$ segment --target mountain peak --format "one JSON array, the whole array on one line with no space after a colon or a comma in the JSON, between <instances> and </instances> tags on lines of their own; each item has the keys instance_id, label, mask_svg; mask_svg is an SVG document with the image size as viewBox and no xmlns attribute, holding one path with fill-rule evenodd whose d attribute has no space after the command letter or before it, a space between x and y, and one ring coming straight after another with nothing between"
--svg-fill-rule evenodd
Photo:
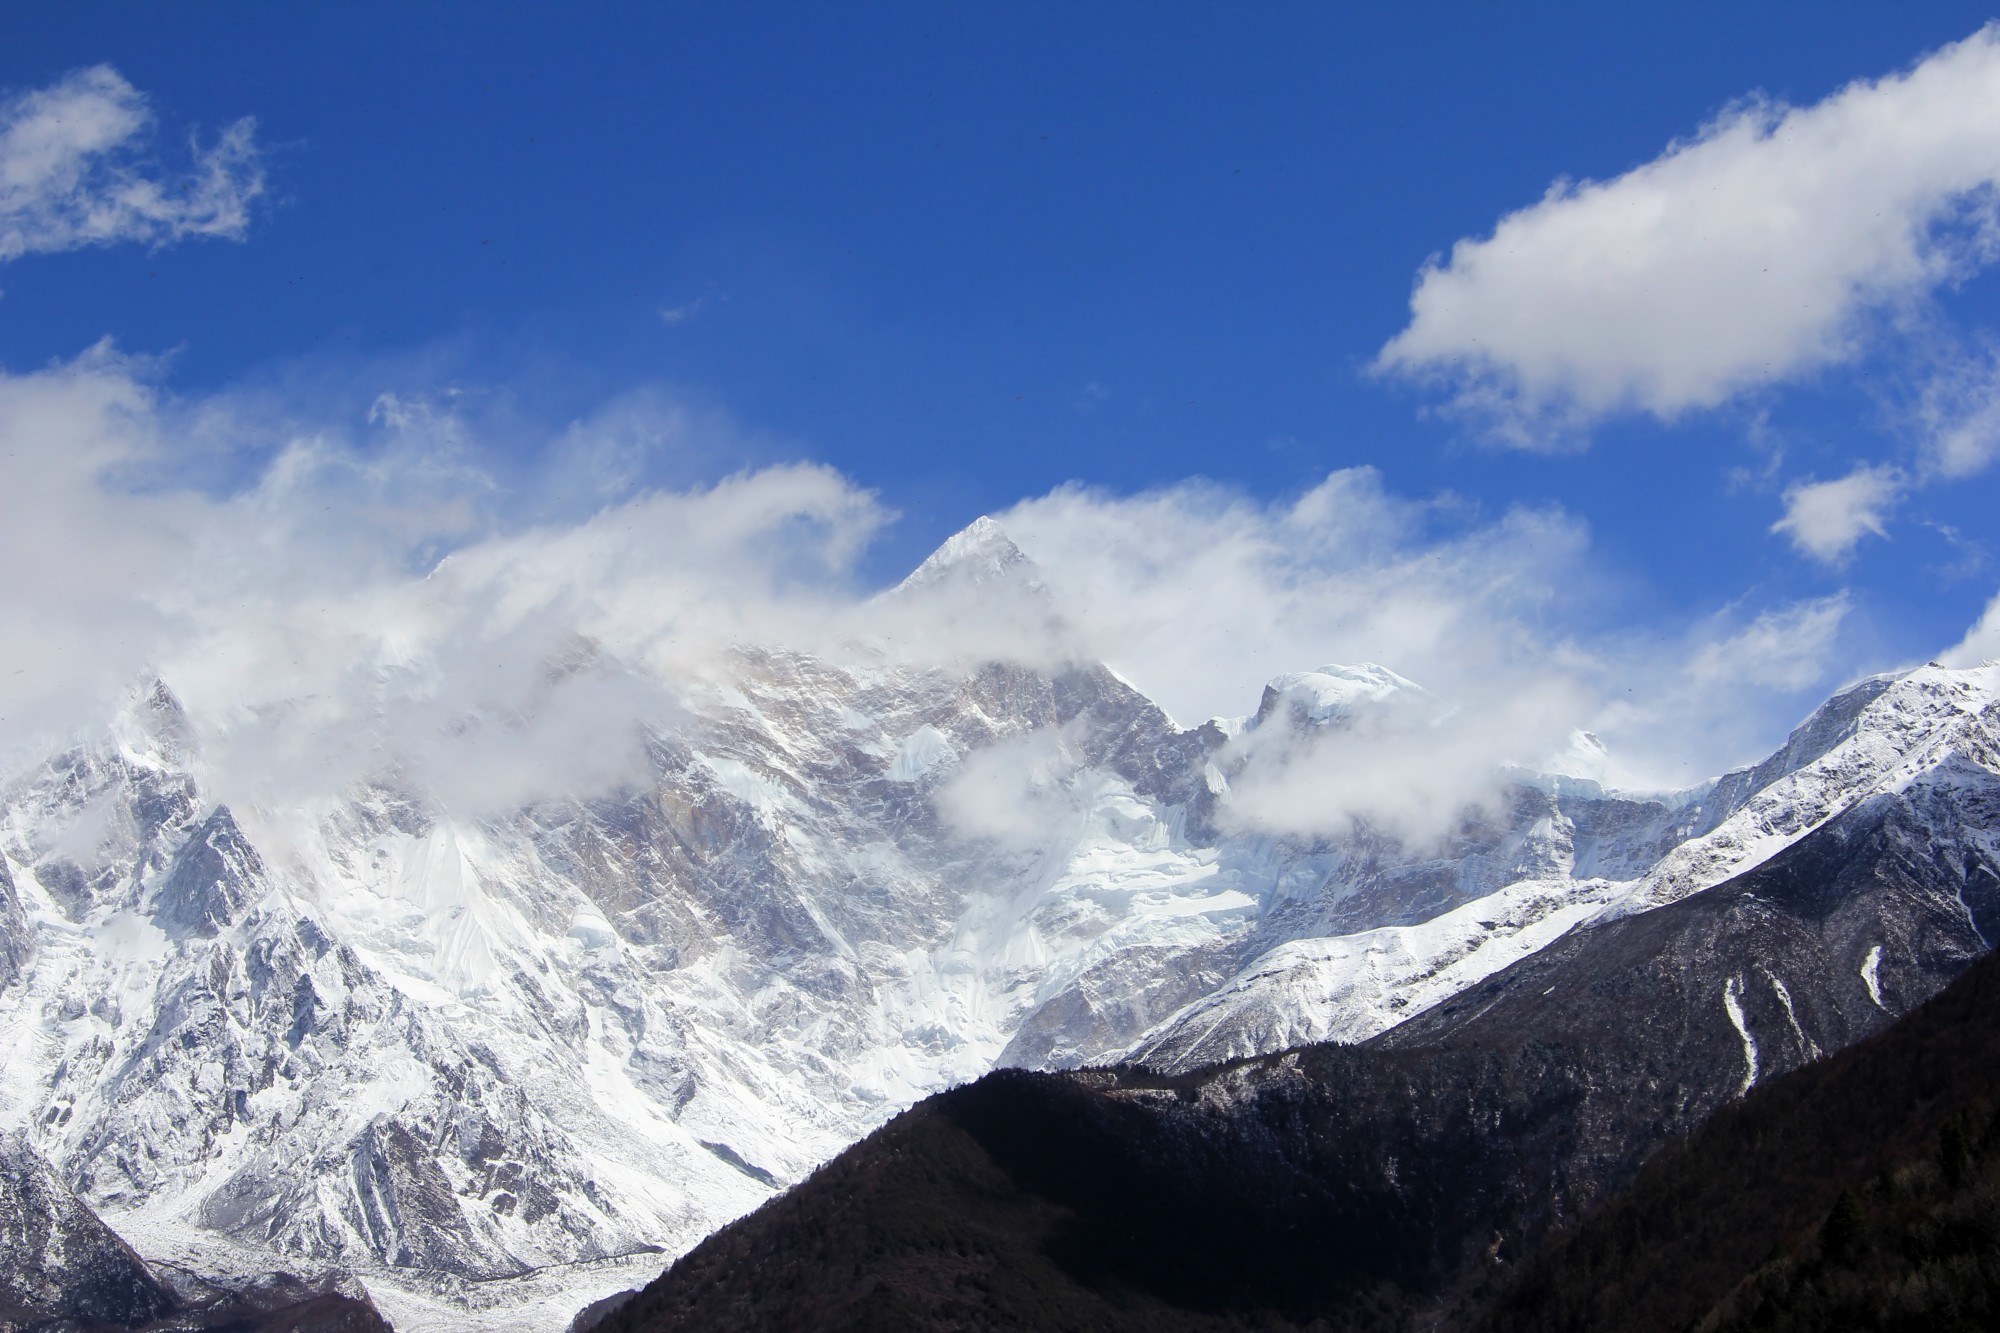
<instances>
[{"instance_id":1,"label":"mountain peak","mask_svg":"<svg viewBox=\"0 0 2000 1333\"><path fill-rule=\"evenodd\" d=\"M164 680L153 674L135 682L127 691L113 719L114 735L133 752L153 755L160 761L175 765L184 764L195 751L195 736L182 702Z\"/></svg>"},{"instance_id":2,"label":"mountain peak","mask_svg":"<svg viewBox=\"0 0 2000 1333\"><path fill-rule=\"evenodd\" d=\"M1374 663L1325 665L1315 670L1282 674L1269 681L1252 724L1259 724L1283 707L1297 722L1306 725L1323 725L1351 718L1356 711L1398 695L1423 696L1429 692L1396 672Z\"/></svg>"},{"instance_id":3,"label":"mountain peak","mask_svg":"<svg viewBox=\"0 0 2000 1333\"><path fill-rule=\"evenodd\" d=\"M1600 783L1604 781L1609 765L1609 750L1598 736L1588 730L1574 729L1569 734L1563 747L1544 758L1538 768L1540 773L1547 776Z\"/></svg>"},{"instance_id":4,"label":"mountain peak","mask_svg":"<svg viewBox=\"0 0 2000 1333\"><path fill-rule=\"evenodd\" d=\"M901 587L909 589L934 585L948 578L978 585L997 582L1038 581L1035 563L1021 551L996 521L984 514L945 541L904 580Z\"/></svg>"}]
</instances>

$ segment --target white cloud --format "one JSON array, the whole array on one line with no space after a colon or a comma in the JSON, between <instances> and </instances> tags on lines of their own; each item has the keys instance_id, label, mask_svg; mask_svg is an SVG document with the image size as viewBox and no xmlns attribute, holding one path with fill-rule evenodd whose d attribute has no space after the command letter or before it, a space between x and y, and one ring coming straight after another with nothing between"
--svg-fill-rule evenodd
<instances>
[{"instance_id":1,"label":"white cloud","mask_svg":"<svg viewBox=\"0 0 2000 1333\"><path fill-rule=\"evenodd\" d=\"M1936 659L1947 666L1966 667L2000 659L2000 595L1996 595L1962 640Z\"/></svg>"},{"instance_id":2,"label":"white cloud","mask_svg":"<svg viewBox=\"0 0 2000 1333\"><path fill-rule=\"evenodd\" d=\"M1852 600L1843 592L1746 614L1742 607L1728 607L1675 633L1641 629L1608 634L1596 645L1604 670L1599 707L1589 727L1610 744L1608 779L1615 784L1647 790L1688 786L1731 767L1759 760L1842 679L1855 677L1862 664L1849 646Z\"/></svg>"},{"instance_id":3,"label":"white cloud","mask_svg":"<svg viewBox=\"0 0 2000 1333\"><path fill-rule=\"evenodd\" d=\"M1562 636L1544 628L1560 604L1588 601L1592 586L1583 525L1555 510L1516 509L1489 523L1469 522L1449 502L1419 503L1391 496L1372 468L1339 471L1294 500L1266 505L1211 483L1189 482L1122 497L1069 486L998 515L1003 527L1045 570L1088 655L1108 661L1183 720L1247 713L1264 679L1326 661L1379 661L1444 692L1504 680L1516 669L1539 669Z\"/></svg>"},{"instance_id":4,"label":"white cloud","mask_svg":"<svg viewBox=\"0 0 2000 1333\"><path fill-rule=\"evenodd\" d=\"M1082 763L1059 731L1042 730L1000 740L971 753L938 788L932 799L949 826L962 836L990 840L1007 847L1032 847L1072 831L1089 803L1091 792L1078 784Z\"/></svg>"},{"instance_id":5,"label":"white cloud","mask_svg":"<svg viewBox=\"0 0 2000 1333\"><path fill-rule=\"evenodd\" d=\"M251 118L232 123L206 148L191 139L187 169L168 177L143 152L155 120L143 96L112 68L102 65L74 72L49 87L20 94L0 104L0 263L25 256L123 242L163 245L194 237L240 238L247 228L251 204L265 191L265 177Z\"/></svg>"},{"instance_id":6,"label":"white cloud","mask_svg":"<svg viewBox=\"0 0 2000 1333\"><path fill-rule=\"evenodd\" d=\"M1489 418L1503 436L1523 444L1547 444L1612 413L1636 411L1667 419L1852 358L1869 342L1869 313L1922 298L1940 285L1991 261L1996 252L1995 190L2000 190L2000 27L1989 27L1894 76L1855 83L1809 108L1754 100L1730 109L1660 157L1609 181L1557 182L1540 202L1502 218L1489 238L1461 240L1418 275L1408 326L1383 348L1375 364L1380 371L1440 379L1454 386L1459 407Z\"/></svg>"},{"instance_id":7,"label":"white cloud","mask_svg":"<svg viewBox=\"0 0 2000 1333\"><path fill-rule=\"evenodd\" d=\"M0 587L0 737L17 738L51 717L66 725L114 696L141 670L166 631L166 617L145 595L163 573L177 567L187 549L194 506L176 497L142 497L101 483L106 475L142 466L158 452L155 403L133 365L102 346L67 366L26 376L0 375L0 568L10 572Z\"/></svg>"},{"instance_id":8,"label":"white cloud","mask_svg":"<svg viewBox=\"0 0 2000 1333\"><path fill-rule=\"evenodd\" d=\"M99 723L141 673L157 669L184 698L201 727L219 791L250 802L299 800L393 768L468 807L573 789L598 790L637 763L633 723L673 714L676 689L693 686L739 642L825 643L855 600L851 564L887 514L872 496L823 466L775 465L679 490L631 491L582 518L526 525L510 521L447 411L387 400L355 431L336 423L280 441L252 486L221 496L161 483L207 442L196 437L241 405L172 403L147 384L150 367L100 347L77 361L24 377L0 373L0 565L29 573L0 585L0 752L18 761L77 727ZM557 431L547 448L562 457L570 431ZM253 434L257 422L234 420L227 433Z\"/></svg>"},{"instance_id":9,"label":"white cloud","mask_svg":"<svg viewBox=\"0 0 2000 1333\"><path fill-rule=\"evenodd\" d=\"M353 491L351 459L337 454L274 467L262 485L208 514L199 587L180 580L153 593L175 622L153 660L207 726L210 758L228 779L266 800L297 800L393 768L449 803L480 811L530 796L599 791L638 771L636 724L677 716L680 698L715 678L739 643L818 647L837 634L838 614L854 601L847 571L885 514L873 498L823 466L773 466L684 491L639 492L578 522L461 533L451 506L378 505L372 496L400 491L392 470L379 487ZM396 557L367 555L386 532L410 548L433 540L423 515L438 517L452 552L426 572L410 573Z\"/></svg>"},{"instance_id":10,"label":"white cloud","mask_svg":"<svg viewBox=\"0 0 2000 1333\"><path fill-rule=\"evenodd\" d=\"M1377 822L1434 831L1440 810L1489 798L1503 764L1531 765L1569 746L1574 728L1589 728L1609 746L1608 780L1645 787L1684 785L1761 756L1848 666L1841 634L1849 606L1844 596L1773 609L1746 622L1737 610L1677 626L1604 626L1615 590L1600 585L1585 527L1560 511L1518 509L1484 521L1447 497L1423 504L1389 494L1370 468L1338 472L1293 501L1265 505L1214 484L1186 483L1125 497L1068 487L997 516L1042 569L1086 656L1105 660L1184 722L1250 712L1263 679L1326 662L1380 662L1426 686L1443 710L1438 724L1359 733L1270 762L1237 797L1244 819L1291 832L1360 814Z\"/></svg>"},{"instance_id":11,"label":"white cloud","mask_svg":"<svg viewBox=\"0 0 2000 1333\"><path fill-rule=\"evenodd\" d=\"M1991 346L1940 358L1927 377L1913 415L1920 437L1918 443L1926 479L1960 479L1981 472L2000 455L2000 348Z\"/></svg>"},{"instance_id":12,"label":"white cloud","mask_svg":"<svg viewBox=\"0 0 2000 1333\"><path fill-rule=\"evenodd\" d=\"M1765 612L1744 629L1702 643L1693 654L1687 672L1695 684L1707 687L1736 682L1790 691L1804 690L1824 679L1828 657L1836 636L1852 607L1845 592Z\"/></svg>"},{"instance_id":13,"label":"white cloud","mask_svg":"<svg viewBox=\"0 0 2000 1333\"><path fill-rule=\"evenodd\" d=\"M1495 809L1504 789L1504 765L1525 766L1574 730L1574 722L1595 707L1591 689L1574 673L1556 669L1515 680L1508 689L1475 694L1464 704L1449 704L1433 696L1393 697L1357 711L1337 727L1297 729L1269 722L1235 741L1223 762L1242 761L1224 805L1223 818L1241 827L1282 835L1307 836L1343 830L1350 820L1421 843L1455 832L1469 811Z\"/></svg>"},{"instance_id":14,"label":"white cloud","mask_svg":"<svg viewBox=\"0 0 2000 1333\"><path fill-rule=\"evenodd\" d=\"M1900 499L1909 483L1903 474L1894 468L1863 466L1843 477L1827 481L1798 483L1785 490L1785 514L1770 530L1786 535L1798 550L1823 563L1838 564L1845 561L1864 536L1887 536L1884 522L1887 511Z\"/></svg>"},{"instance_id":15,"label":"white cloud","mask_svg":"<svg viewBox=\"0 0 2000 1333\"><path fill-rule=\"evenodd\" d=\"M1354 816L1419 830L1491 795L1500 764L1535 762L1585 725L1611 745L1615 775L1707 772L1758 754L1814 699L1794 697L1825 676L1840 618L1830 605L1751 623L1705 623L1673 643L1593 627L1604 611L1585 530L1559 511L1522 509L1487 518L1450 497L1418 502L1388 494L1372 470L1347 470L1280 504L1197 482L1122 497L1066 487L999 516L1044 576L1018 585L933 583L912 597L869 596L853 574L859 555L890 516L875 497L825 466L777 463L673 488L643 488L644 467L620 463L558 511L512 500L596 432L723 452L741 432L666 395L635 395L541 435L542 458L496 475L465 394L378 396L372 413L320 419L229 398L176 401L150 385L151 366L104 349L31 376L0 373L0 562L36 574L0 585L0 748L18 760L73 728L100 722L137 676L156 668L190 704L219 796L245 806L295 807L364 777L397 771L467 813L550 794L601 791L637 771L634 722L674 720L746 644L791 647L859 663L1106 660L1186 721L1253 710L1265 678L1330 661L1383 661L1428 686L1445 712L1436 725L1349 734L1338 746L1254 755L1233 809L1249 825L1294 832ZM1092 796L1059 735L965 759L946 791L962 831L1007 840L1080 811ZM261 461L246 484L205 492L174 482L218 447Z\"/></svg>"}]
</instances>

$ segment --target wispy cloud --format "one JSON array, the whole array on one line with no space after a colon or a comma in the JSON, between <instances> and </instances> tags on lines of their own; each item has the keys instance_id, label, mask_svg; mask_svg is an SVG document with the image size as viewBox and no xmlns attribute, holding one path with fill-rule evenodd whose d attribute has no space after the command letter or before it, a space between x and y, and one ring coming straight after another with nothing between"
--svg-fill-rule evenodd
<instances>
[{"instance_id":1,"label":"wispy cloud","mask_svg":"<svg viewBox=\"0 0 2000 1333\"><path fill-rule=\"evenodd\" d=\"M1527 766L1564 740L1593 705L1588 686L1574 672L1547 670L1514 678L1507 690L1475 691L1462 701L1405 692L1357 710L1335 727L1296 729L1270 721L1235 741L1224 757L1235 772L1223 809L1224 818L1239 827L1287 836L1309 836L1343 831L1354 821L1424 844L1456 831L1469 811L1498 807L1509 765Z\"/></svg>"},{"instance_id":2,"label":"wispy cloud","mask_svg":"<svg viewBox=\"0 0 2000 1333\"><path fill-rule=\"evenodd\" d=\"M1097 381L1090 381L1081 388L1071 404L1072 411L1087 415L1095 412L1113 397L1112 392L1108 387Z\"/></svg>"},{"instance_id":3,"label":"wispy cloud","mask_svg":"<svg viewBox=\"0 0 2000 1333\"><path fill-rule=\"evenodd\" d=\"M1961 641L1939 656L1939 660L1949 666L1971 666L2000 659L2000 595L1996 595Z\"/></svg>"},{"instance_id":4,"label":"wispy cloud","mask_svg":"<svg viewBox=\"0 0 2000 1333\"><path fill-rule=\"evenodd\" d=\"M1978 474L2000 457L2000 346L1991 344L1935 358L1926 373L1913 415L1922 470L1931 478L1951 480Z\"/></svg>"},{"instance_id":5,"label":"wispy cloud","mask_svg":"<svg viewBox=\"0 0 2000 1333\"><path fill-rule=\"evenodd\" d=\"M1520 508L1483 523L1455 512L1449 502L1414 501L1390 494L1373 468L1339 470L1297 497L1265 504L1227 487L1192 480L1124 496L1069 486L998 515L1003 526L1043 568L1092 655L1112 663L1185 721L1248 712L1258 686L1267 677L1329 661L1378 660L1437 689L1453 689L1462 681L1505 676L1512 663L1539 663L1548 640L1533 627L1564 598L1588 600L1587 529L1560 510Z\"/></svg>"},{"instance_id":6,"label":"wispy cloud","mask_svg":"<svg viewBox=\"0 0 2000 1333\"><path fill-rule=\"evenodd\" d=\"M1852 359L1890 327L1873 315L1912 303L2000 255L2000 27L1989 27L1894 76L1853 84L1809 108L1758 99L1733 107L1655 160L1608 181L1556 182L1542 201L1500 219L1490 237L1461 240L1418 274L1409 323L1377 356L1379 371L1441 382L1459 408L1485 420L1504 439L1533 448L1572 442L1607 415L1637 411L1665 420Z\"/></svg>"},{"instance_id":7,"label":"wispy cloud","mask_svg":"<svg viewBox=\"0 0 2000 1333\"><path fill-rule=\"evenodd\" d=\"M633 680L696 682L738 642L824 643L828 619L855 602L853 561L888 515L870 493L817 464L776 464L673 490L626 486L540 520L501 493L511 484L536 489L534 470L503 479L480 467L447 397L383 396L364 420L325 419L307 428L229 400L176 401L152 384L153 367L105 347L43 372L0 376L0 565L39 574L0 585L0 747L15 757L106 716L114 699L145 671L161 671L202 718L219 778L258 798L331 790L382 765L420 774L465 796L516 789L494 775L541 773L550 784L604 780L608 756L629 755L632 725L650 714L590 702L601 695L631 702ZM177 481L203 459L218 428L235 440L277 429L247 483L219 495ZM548 671L583 642L620 670L567 673L551 695ZM591 420L548 430L542 453L558 461L598 428ZM662 398L653 431L668 436L691 429ZM519 725L541 714L568 717L567 732ZM626 400L621 429L645 403Z\"/></svg>"},{"instance_id":8,"label":"wispy cloud","mask_svg":"<svg viewBox=\"0 0 2000 1333\"><path fill-rule=\"evenodd\" d=\"M1568 746L1573 728L1593 730L1610 746L1609 779L1651 787L1691 781L1757 757L1827 685L1852 668L1842 635L1850 607L1844 596L1779 607L1736 609L1643 628L1618 623L1615 589L1603 580L1585 524L1559 509L1522 507L1487 517L1450 496L1418 501L1389 493L1375 471L1341 470L1292 500L1265 504L1213 483L1187 482L1124 496L1071 487L1022 503L998 518L1038 563L1088 655L1107 661L1185 722L1250 712L1261 680L1327 662L1379 662L1419 682L1446 711L1438 722L1365 739L1350 735L1296 771L1311 774L1321 762L1370 779L1334 782L1330 770L1296 808L1266 791L1254 802L1272 825L1295 829L1307 817L1338 821L1346 804L1415 826L1435 818L1442 792L1492 791L1502 764L1533 765Z\"/></svg>"},{"instance_id":9,"label":"wispy cloud","mask_svg":"<svg viewBox=\"0 0 2000 1333\"><path fill-rule=\"evenodd\" d=\"M682 324L694 318L706 306L708 298L698 297L674 306L663 306L658 309L658 315L662 322L670 326Z\"/></svg>"},{"instance_id":10,"label":"wispy cloud","mask_svg":"<svg viewBox=\"0 0 2000 1333\"><path fill-rule=\"evenodd\" d=\"M1703 642L1690 657L1687 674L1696 684L1707 685L1743 683L1791 691L1807 689L1823 680L1835 638L1852 605L1845 592L1763 612L1746 627Z\"/></svg>"},{"instance_id":11,"label":"wispy cloud","mask_svg":"<svg viewBox=\"0 0 2000 1333\"><path fill-rule=\"evenodd\" d=\"M1868 536L1886 537L1886 515L1904 494L1910 480L1895 467L1863 466L1838 479L1797 483L1785 490L1785 515L1772 525L1772 531L1786 536L1799 551L1823 563L1837 565L1845 562L1862 539Z\"/></svg>"},{"instance_id":12,"label":"wispy cloud","mask_svg":"<svg viewBox=\"0 0 2000 1333\"><path fill-rule=\"evenodd\" d=\"M147 155L155 119L143 95L109 66L97 66L72 73L49 87L16 95L0 104L0 263L28 255L127 242L161 246L193 237L242 238L248 226L252 204L265 192L265 173L251 118L227 126L206 146L191 135L186 166L171 169Z\"/></svg>"}]
</instances>

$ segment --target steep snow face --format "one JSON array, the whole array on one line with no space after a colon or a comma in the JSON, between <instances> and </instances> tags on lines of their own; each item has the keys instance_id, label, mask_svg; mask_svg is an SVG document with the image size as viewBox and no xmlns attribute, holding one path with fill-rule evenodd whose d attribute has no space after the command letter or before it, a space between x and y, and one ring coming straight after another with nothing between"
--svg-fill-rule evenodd
<instances>
[{"instance_id":1,"label":"steep snow face","mask_svg":"<svg viewBox=\"0 0 2000 1333\"><path fill-rule=\"evenodd\" d=\"M1263 953L1243 971L1168 1020L1124 1055L1128 1059L1166 1069L1186 1069L1321 1041L1359 1042L1429 1008L1550 943L1596 912L1602 897L1565 879L1543 879L1518 882L1417 925L1384 927L1345 935L1291 940Z\"/></svg>"},{"instance_id":2,"label":"steep snow face","mask_svg":"<svg viewBox=\"0 0 2000 1333\"><path fill-rule=\"evenodd\" d=\"M1639 911L1743 870L1876 789L1993 778L1993 673L1925 671L1865 684L1828 702L1772 760L1692 794L1632 799L1583 778L1522 775L1497 808L1471 816L1440 846L1410 846L1366 826L1310 841L1230 831L1227 792L1279 725L1334 737L1403 707L1440 712L1442 703L1384 667L1328 667L1275 679L1236 740L1214 723L1187 731L1104 667L915 669L863 651L859 665L746 648L721 683L684 682L685 718L645 733L646 776L612 795L466 820L392 772L313 809L223 808L205 791L188 721L164 686L140 693L104 733L0 787L0 1127L20 1126L72 1187L149 1247L205 1246L358 1269L404 1290L414 1311L479 1287L456 1326L508 1328L507 1274L540 1292L632 1284L623 1256L680 1251L925 1094L1004 1064L1069 1067L1131 1056L1174 1067L1326 1038L1358 1040L1426 1009L1601 913ZM939 580L970 579L1045 615L1036 571L993 524L977 524L891 593L914 616Z\"/></svg>"},{"instance_id":3,"label":"steep snow face","mask_svg":"<svg viewBox=\"0 0 2000 1333\"><path fill-rule=\"evenodd\" d=\"M1617 896L1612 912L1637 912L1669 902L1762 862L1804 834L1873 795L1931 781L1963 781L1982 785L2000 766L2000 662L1962 671L1929 664L1897 677L1874 677L1838 694L1795 729L1784 748L1757 767L1721 778L1705 799L1687 807L1689 839Z\"/></svg>"},{"instance_id":4,"label":"steep snow face","mask_svg":"<svg viewBox=\"0 0 2000 1333\"><path fill-rule=\"evenodd\" d=\"M1938 847L1961 847L1969 864L1992 864L2000 833L2000 664L1965 670L1926 666L1901 676L1870 678L1832 698L1794 731L1783 749L1756 767L1731 773L1701 792L1635 800L1604 792L1592 781L1541 778L1517 787L1515 832L1491 854L1472 853L1430 870L1444 891L1422 891L1416 865L1397 866L1373 885L1322 883L1313 907L1333 929L1302 928L1256 957L1226 984L1196 999L1124 1052L1123 1057L1179 1070L1314 1040L1363 1041L1430 1007L1578 926L1664 906L1750 869L1873 796L1951 787L1954 799L1917 807L1992 809L1993 820L1969 823L1955 814L1930 832ZM1364 928L1368 916L1381 916L1397 902L1444 908L1409 921ZM1982 939L2000 939L2000 922L1983 922L1966 915ZM1369 907L1358 919L1339 910L1359 895ZM1351 872L1343 850L1336 872Z\"/></svg>"}]
</instances>

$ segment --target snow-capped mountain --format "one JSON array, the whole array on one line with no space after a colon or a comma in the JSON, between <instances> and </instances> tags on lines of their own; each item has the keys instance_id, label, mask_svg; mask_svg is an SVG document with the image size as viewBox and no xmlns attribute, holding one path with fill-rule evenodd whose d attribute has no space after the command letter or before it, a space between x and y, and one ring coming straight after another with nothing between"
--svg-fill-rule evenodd
<instances>
[{"instance_id":1,"label":"snow-capped mountain","mask_svg":"<svg viewBox=\"0 0 2000 1333\"><path fill-rule=\"evenodd\" d=\"M1837 694L1800 725L1777 753L1753 768L1730 773L1704 789L1649 799L1610 794L1588 780L1530 777L1515 787L1508 860L1496 869L1483 853L1372 876L1325 881L1313 902L1330 927L1301 931L1257 957L1228 982L1149 1033L1127 1056L1159 1067L1186 1068L1316 1041L1368 1039L1553 942L1576 926L1661 907L1758 865L1814 829L1877 796L1994 785L2000 769L2000 667L1958 671L1932 665L1901 675L1870 678ZM2000 827L1973 825L1950 834L1990 853L2000 842ZM1973 927L1986 942L2000 937L2000 920L1979 920ZM1443 876L1445 891L1426 894L1411 882Z\"/></svg>"},{"instance_id":2,"label":"snow-capped mountain","mask_svg":"<svg viewBox=\"0 0 2000 1333\"><path fill-rule=\"evenodd\" d=\"M1626 1328L1660 1312L1612 1284L1589 1255L1566 1292L1552 1292L1537 1270L1580 1219L1613 1217L1629 1251L1707 1249L1707 1262L1659 1276L1709 1293L1660 1327L1689 1327L1784 1235L1813 1237L1834 1199L1829 1177L1889 1179L1890 1125L1915 1114L1926 1126L1900 1153L1936 1174L1948 1116L1958 1121L1961 1147L1977 1140L2000 1061L1991 1033L1999 972L1976 923L2000 915L1993 831L2000 822L2000 787L1990 772L1875 793L1748 872L1650 911L1607 915L1367 1043L1314 1045L1177 1073L1137 1066L1052 1073L1005 1070L925 1100L750 1217L721 1230L607 1315L600 1333L817 1328L1370 1329ZM1662 1208L1616 1210L1649 1158L1672 1169L1699 1161L1714 1184ZM1778 1208L1750 1244L1726 1195L1752 1181ZM1733 1153L1672 1152L1668 1146L1717 1128L1736 1142ZM1487 1319L1496 1292L1513 1287L1519 1318ZM1929 1261L1937 1250L1912 1229L1907 1249ZM1903 1205L1910 1195L1877 1188L1873 1197Z\"/></svg>"},{"instance_id":3,"label":"snow-capped mountain","mask_svg":"<svg viewBox=\"0 0 2000 1333\"><path fill-rule=\"evenodd\" d=\"M1823 706L1772 759L1690 794L1629 797L1582 778L1518 772L1439 847L1361 823L1311 838L1268 834L1231 815L1231 792L1299 751L1434 718L1444 704L1382 666L1331 666L1273 680L1250 718L1184 729L1113 671L1092 664L910 666L863 646L837 660L771 648L739 648L722 676L674 683L679 720L643 729L644 776L605 796L548 798L473 819L392 770L307 808L232 808L211 797L196 726L164 682L139 690L104 730L6 782L0 806L0 1128L19 1127L73 1188L147 1256L359 1270L399 1327L518 1327L528 1286L571 1309L688 1247L926 1094L1008 1064L1055 1068L1135 1058L1175 1068L1322 1039L1367 1038L1428 1009L1587 922L1643 912L1745 871L1874 794L1986 780L2000 767L1997 671L1928 669L1859 684ZM1053 615L1033 564L985 520L949 542L883 601L910 624L949 606L956 583L1037 619ZM585 647L550 670L617 676L635 669Z\"/></svg>"}]
</instances>

